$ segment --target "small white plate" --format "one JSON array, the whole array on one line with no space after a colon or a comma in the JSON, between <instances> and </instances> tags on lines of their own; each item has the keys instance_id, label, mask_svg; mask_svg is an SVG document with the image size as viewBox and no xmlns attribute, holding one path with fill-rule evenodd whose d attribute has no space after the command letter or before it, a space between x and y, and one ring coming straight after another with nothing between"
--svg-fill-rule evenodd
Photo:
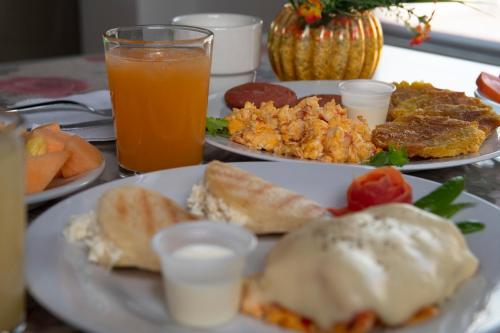
<instances>
[{"instance_id":1,"label":"small white plate","mask_svg":"<svg viewBox=\"0 0 500 333\"><path fill-rule=\"evenodd\" d=\"M105 190L126 184L135 184L156 190L184 206L192 186L203 178L205 165L156 172L123 179L97 186L75 195L53 206L31 223L27 232L26 274L29 291L42 305L56 315L80 329L91 332L120 333L124 332L177 333L197 332L201 333L230 332L290 332L262 323L247 316L239 315L227 324L210 330L193 329L176 326L165 309L160 275L134 270L108 270L90 263L86 260L86 252L82 247L67 243L62 233L72 215L85 213L96 208L97 201ZM472 202L476 205L459 213L455 220L478 219L486 225L485 231L465 236L472 252L480 259L480 271L456 291L450 299L441 306L439 315L430 321L404 329L378 330L373 333L480 333L492 333L500 330L500 262L497 257L500 252L500 237L499 208L473 195L463 193L456 202ZM347 188L354 177L366 172L367 168L360 166L341 165L251 162L233 164L276 184L293 190L326 206L341 207L345 205ZM260 270L267 252L275 242L275 237L259 238L259 244L255 252L250 256L247 275ZM412 176L404 176L411 185L416 199L435 189L440 184Z\"/></svg>"},{"instance_id":2,"label":"small white plate","mask_svg":"<svg viewBox=\"0 0 500 333\"><path fill-rule=\"evenodd\" d=\"M44 191L37 193L30 194L25 196L25 201L27 205L31 205L41 203L53 199L58 198L77 191L83 188L88 185L94 181L100 176L103 171L105 167L105 162L104 158L102 164L98 168L89 171L81 175L62 180L58 180L58 183L52 183L50 188Z\"/></svg>"},{"instance_id":3,"label":"small white plate","mask_svg":"<svg viewBox=\"0 0 500 333\"><path fill-rule=\"evenodd\" d=\"M492 133L482 145L479 152L450 158L445 158L414 161L400 168L403 171L411 171L437 169L470 164L500 156L500 127L496 132ZM283 161L305 163L325 163L315 161L275 155L269 152L253 150L243 145L234 142L227 138L219 136L213 136L206 134L206 142L211 145L230 152L262 160L277 161ZM315 94L340 94L338 86L339 81L297 81L279 82L278 84L289 88L295 92L299 98L305 96ZM224 99L224 93L214 93L209 96L207 115L211 117L224 117L230 113L230 109L226 105Z\"/></svg>"}]
</instances>

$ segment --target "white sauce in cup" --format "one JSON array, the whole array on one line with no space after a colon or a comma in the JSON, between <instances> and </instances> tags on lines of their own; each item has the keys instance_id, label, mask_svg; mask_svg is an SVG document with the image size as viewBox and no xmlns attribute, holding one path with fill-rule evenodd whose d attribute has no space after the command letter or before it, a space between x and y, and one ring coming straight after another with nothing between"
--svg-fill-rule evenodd
<instances>
[{"instance_id":1,"label":"white sauce in cup","mask_svg":"<svg viewBox=\"0 0 500 333\"><path fill-rule=\"evenodd\" d=\"M216 283L194 283L176 280L166 275L164 279L166 290L166 296L169 310L171 314L179 323L191 326L204 327L210 327L228 321L237 313L240 296L241 286L241 279L233 279ZM172 257L180 259L205 259L209 260L219 258L234 256L235 253L231 250L221 246L209 244L194 244L180 248L172 253Z\"/></svg>"},{"instance_id":2,"label":"white sauce in cup","mask_svg":"<svg viewBox=\"0 0 500 333\"><path fill-rule=\"evenodd\" d=\"M257 241L256 237L248 231L240 227L218 222L203 221L199 222L180 223L162 230L155 235L152 241L152 245L160 259L165 290L166 300L170 316L177 322L183 325L204 328L220 325L232 319L237 313L239 307L241 292L241 284L246 255L256 247Z\"/></svg>"}]
</instances>

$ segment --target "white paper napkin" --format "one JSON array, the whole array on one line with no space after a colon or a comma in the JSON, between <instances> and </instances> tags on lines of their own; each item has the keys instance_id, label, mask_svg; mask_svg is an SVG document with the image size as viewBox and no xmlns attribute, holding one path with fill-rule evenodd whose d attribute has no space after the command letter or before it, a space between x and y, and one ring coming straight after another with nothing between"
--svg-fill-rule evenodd
<instances>
[{"instance_id":1,"label":"white paper napkin","mask_svg":"<svg viewBox=\"0 0 500 333\"><path fill-rule=\"evenodd\" d=\"M97 120L106 119L105 117L76 109L74 107L63 105L55 105L29 113L22 114L25 121L26 127L31 128L37 125L46 123L55 122L62 124L70 124ZM54 99L46 98L37 98L29 99L16 103L15 106L19 106L55 100L67 100L74 101L85 104L92 107L97 110L104 110L111 109L111 102L109 90L100 90L87 93L74 95ZM78 135L89 141L109 141L115 139L113 123L103 125L74 129L66 129L64 130Z\"/></svg>"}]
</instances>

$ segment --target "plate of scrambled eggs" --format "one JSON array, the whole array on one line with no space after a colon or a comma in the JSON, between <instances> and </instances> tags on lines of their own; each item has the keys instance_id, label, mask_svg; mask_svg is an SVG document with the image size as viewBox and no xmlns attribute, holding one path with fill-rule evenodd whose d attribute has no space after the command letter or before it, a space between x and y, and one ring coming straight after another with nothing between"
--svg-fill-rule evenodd
<instances>
[{"instance_id":1,"label":"plate of scrambled eggs","mask_svg":"<svg viewBox=\"0 0 500 333\"><path fill-rule=\"evenodd\" d=\"M321 107L317 98L311 97L300 100L296 106L291 107L275 108L272 103L264 103L259 107L247 102L243 108L231 110L224 101L224 93L215 93L209 96L207 116L227 119L230 136L213 135L207 134L206 142L211 145L230 152L262 160L310 163L323 163L356 164L363 163L380 150L373 144L371 131L363 119L351 119L347 117L345 109L332 101ZM404 171L425 170L459 166L493 158L500 155L500 133L497 128L482 144L478 152L454 157L413 160L399 169ZM339 94L338 81L300 81L280 82L279 84L294 91L298 97L323 94Z\"/></svg>"}]
</instances>

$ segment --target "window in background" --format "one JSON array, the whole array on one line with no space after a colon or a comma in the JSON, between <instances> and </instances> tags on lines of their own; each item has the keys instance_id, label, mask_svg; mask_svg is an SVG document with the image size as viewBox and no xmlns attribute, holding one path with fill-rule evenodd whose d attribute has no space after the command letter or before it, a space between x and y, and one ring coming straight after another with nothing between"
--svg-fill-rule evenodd
<instances>
[{"instance_id":1,"label":"window in background","mask_svg":"<svg viewBox=\"0 0 500 333\"><path fill-rule=\"evenodd\" d=\"M430 14L435 8L435 13L432 23L431 39L415 49L493 64L500 65L500 0L487 0L483 1L468 1L468 4L452 3L440 3L436 4L430 3L412 5L411 8L415 8L417 13ZM396 18L394 14L389 14L385 11L379 9L378 14L383 26L386 44L409 47L410 34Z\"/></svg>"}]
</instances>

